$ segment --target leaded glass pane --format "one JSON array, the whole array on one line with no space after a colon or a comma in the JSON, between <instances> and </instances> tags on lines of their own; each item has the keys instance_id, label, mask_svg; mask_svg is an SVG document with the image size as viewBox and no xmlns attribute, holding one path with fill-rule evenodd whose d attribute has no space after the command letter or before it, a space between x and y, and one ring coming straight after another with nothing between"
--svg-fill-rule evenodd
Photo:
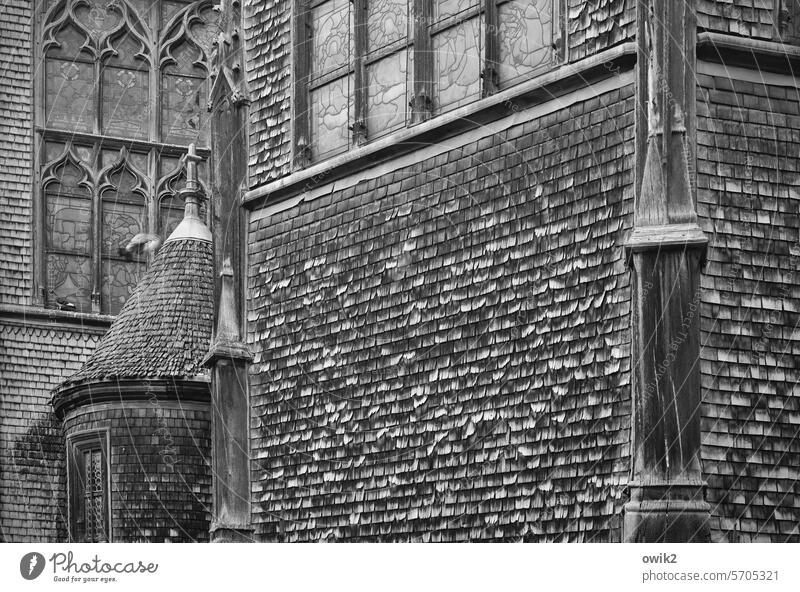
<instances>
[{"instance_id":1,"label":"leaded glass pane","mask_svg":"<svg viewBox=\"0 0 800 592\"><path fill-rule=\"evenodd\" d=\"M166 24L166 23L182 9L186 6L186 3L177 1L167 0L162 0L161 7L162 19L162 23Z\"/></svg>"},{"instance_id":2,"label":"leaded glass pane","mask_svg":"<svg viewBox=\"0 0 800 592\"><path fill-rule=\"evenodd\" d=\"M104 199L102 205L102 248L104 254L117 255L119 248L126 246L132 237L144 231L145 227L145 209L143 203L128 203Z\"/></svg>"},{"instance_id":3,"label":"leaded glass pane","mask_svg":"<svg viewBox=\"0 0 800 592\"><path fill-rule=\"evenodd\" d=\"M102 112L104 133L134 139L144 139L148 137L149 117L149 106L148 75L146 71L116 68L105 68L103 75L103 101Z\"/></svg>"},{"instance_id":4,"label":"leaded glass pane","mask_svg":"<svg viewBox=\"0 0 800 592\"><path fill-rule=\"evenodd\" d=\"M121 201L139 201L140 197L128 195L140 185L139 179L131 172L126 168L122 168L110 176L110 182L115 186L115 191L110 193L112 199L115 193ZM109 193L106 193L104 197L109 198Z\"/></svg>"},{"instance_id":5,"label":"leaded glass pane","mask_svg":"<svg viewBox=\"0 0 800 592\"><path fill-rule=\"evenodd\" d=\"M108 59L108 64L117 67L123 67L135 70L141 70L145 69L149 66L144 58L146 54L146 50L141 41L136 38L132 35L126 35L112 42L113 49L117 52Z\"/></svg>"},{"instance_id":6,"label":"leaded glass pane","mask_svg":"<svg viewBox=\"0 0 800 592\"><path fill-rule=\"evenodd\" d=\"M435 0L435 14L440 20L459 13L476 6L479 4L480 0Z\"/></svg>"},{"instance_id":7,"label":"leaded glass pane","mask_svg":"<svg viewBox=\"0 0 800 592\"><path fill-rule=\"evenodd\" d=\"M47 189L49 193L66 194L89 197L90 195L88 189L80 183L84 180L85 173L81 169L69 162L67 162L60 167L56 174L57 178L57 182L48 184Z\"/></svg>"},{"instance_id":8,"label":"leaded glass pane","mask_svg":"<svg viewBox=\"0 0 800 592\"><path fill-rule=\"evenodd\" d=\"M45 142L44 157L45 162L50 162L54 160L64 152L66 145L60 142Z\"/></svg>"},{"instance_id":9,"label":"leaded glass pane","mask_svg":"<svg viewBox=\"0 0 800 592\"><path fill-rule=\"evenodd\" d=\"M552 0L515 0L498 5L499 60L498 71L501 84L531 73L538 68L549 64L553 54L551 45L552 37Z\"/></svg>"},{"instance_id":10,"label":"leaded glass pane","mask_svg":"<svg viewBox=\"0 0 800 592\"><path fill-rule=\"evenodd\" d=\"M46 257L48 296L48 303L55 306L58 300L73 304L76 311L87 312L91 310L91 258L83 256L76 256L57 253L48 253Z\"/></svg>"},{"instance_id":11,"label":"leaded glass pane","mask_svg":"<svg viewBox=\"0 0 800 592\"><path fill-rule=\"evenodd\" d=\"M205 77L205 71L195 64L203 57L197 48L189 43L182 43L171 50L170 54L174 61L167 64L164 68L164 72L171 74L180 74L198 77Z\"/></svg>"},{"instance_id":12,"label":"leaded glass pane","mask_svg":"<svg viewBox=\"0 0 800 592\"><path fill-rule=\"evenodd\" d=\"M119 23L121 19L121 10L116 0L83 0L76 9L75 13L78 21L95 34L105 33L115 28Z\"/></svg>"},{"instance_id":13,"label":"leaded glass pane","mask_svg":"<svg viewBox=\"0 0 800 592\"><path fill-rule=\"evenodd\" d=\"M352 30L352 17L350 9L351 4L350 0L331 0L311 10L311 22L313 41L312 45L311 72L316 75L348 65L353 49L353 40L350 34Z\"/></svg>"},{"instance_id":14,"label":"leaded glass pane","mask_svg":"<svg viewBox=\"0 0 800 592\"><path fill-rule=\"evenodd\" d=\"M184 76L164 75L162 79L162 140L169 143L186 144L197 141L201 136L205 139L206 110L203 105L204 79Z\"/></svg>"},{"instance_id":15,"label":"leaded glass pane","mask_svg":"<svg viewBox=\"0 0 800 592\"><path fill-rule=\"evenodd\" d=\"M405 124L408 103L406 83L407 79L407 49L381 59L367 66L367 123L368 137L372 138L397 128Z\"/></svg>"},{"instance_id":16,"label":"leaded glass pane","mask_svg":"<svg viewBox=\"0 0 800 592\"><path fill-rule=\"evenodd\" d=\"M182 219L184 210L183 200L175 196L167 196L161 200L159 210L159 233L162 239L167 239Z\"/></svg>"},{"instance_id":17,"label":"leaded glass pane","mask_svg":"<svg viewBox=\"0 0 800 592\"><path fill-rule=\"evenodd\" d=\"M352 120L352 104L351 99L352 77L348 76L339 79L311 91L310 95L311 111L311 138L315 151L314 155L320 157L342 151L348 147L350 135L349 127Z\"/></svg>"},{"instance_id":18,"label":"leaded glass pane","mask_svg":"<svg viewBox=\"0 0 800 592\"><path fill-rule=\"evenodd\" d=\"M479 16L444 30L433 37L433 46L436 63L436 78L438 107L444 110L456 107L478 96L480 90L481 54L481 25Z\"/></svg>"},{"instance_id":19,"label":"leaded glass pane","mask_svg":"<svg viewBox=\"0 0 800 592\"><path fill-rule=\"evenodd\" d=\"M83 59L91 59L91 55L86 51L80 51L87 39L86 35L70 24L56 33L55 38L59 45L50 47L47 53L47 57L60 57L69 59L73 59L79 56Z\"/></svg>"},{"instance_id":20,"label":"leaded glass pane","mask_svg":"<svg viewBox=\"0 0 800 592\"><path fill-rule=\"evenodd\" d=\"M94 70L93 65L75 61L47 60L46 65L46 126L55 128L89 132L93 131L94 111Z\"/></svg>"},{"instance_id":21,"label":"leaded glass pane","mask_svg":"<svg viewBox=\"0 0 800 592\"><path fill-rule=\"evenodd\" d=\"M219 20L219 12L214 10L209 6L200 13L202 21L193 25L190 30L191 34L199 44L207 56L210 56L213 47L213 43L216 39L220 30L218 22Z\"/></svg>"},{"instance_id":22,"label":"leaded glass pane","mask_svg":"<svg viewBox=\"0 0 800 592\"><path fill-rule=\"evenodd\" d=\"M48 248L79 253L90 254L91 244L91 201L87 199L48 194L46 198L47 203L45 221L45 227Z\"/></svg>"},{"instance_id":23,"label":"leaded glass pane","mask_svg":"<svg viewBox=\"0 0 800 592\"><path fill-rule=\"evenodd\" d=\"M368 50L372 51L406 38L408 31L408 7L407 0L368 0L367 26Z\"/></svg>"},{"instance_id":24,"label":"leaded glass pane","mask_svg":"<svg viewBox=\"0 0 800 592\"><path fill-rule=\"evenodd\" d=\"M108 314L117 314L135 289L144 274L145 267L143 263L134 261L130 262L106 258L103 262L103 280L102 291L103 311Z\"/></svg>"},{"instance_id":25,"label":"leaded glass pane","mask_svg":"<svg viewBox=\"0 0 800 592\"><path fill-rule=\"evenodd\" d=\"M127 153L127 162L140 171L147 171L149 167L148 163L149 159L148 153L136 152L132 151ZM119 162L121 156L119 149L104 149L102 152L102 168L108 167ZM111 181L116 187L120 173L116 173L113 177ZM132 174L126 170L125 171L128 175Z\"/></svg>"}]
</instances>

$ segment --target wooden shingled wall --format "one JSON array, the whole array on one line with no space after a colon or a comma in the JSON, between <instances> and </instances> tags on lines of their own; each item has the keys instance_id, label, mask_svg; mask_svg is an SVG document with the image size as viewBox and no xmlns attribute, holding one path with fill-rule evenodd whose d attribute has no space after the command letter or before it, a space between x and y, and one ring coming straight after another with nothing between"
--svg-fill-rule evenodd
<instances>
[{"instance_id":1,"label":"wooden shingled wall","mask_svg":"<svg viewBox=\"0 0 800 592\"><path fill-rule=\"evenodd\" d=\"M698 28L717 32L756 38L769 39L773 37L775 29L773 25L775 12L774 4L782 0L696 0ZM794 0L783 0L786 5Z\"/></svg>"},{"instance_id":2,"label":"wooden shingled wall","mask_svg":"<svg viewBox=\"0 0 800 592\"><path fill-rule=\"evenodd\" d=\"M702 299L703 463L713 515L717 517L715 539L734 541L799 541L800 485L796 478L800 461L800 399L797 392L800 352L800 216L797 209L800 196L800 106L798 92L794 85L764 84L723 76L698 75L698 212L709 239L708 262L702 281Z\"/></svg>"},{"instance_id":3,"label":"wooden shingled wall","mask_svg":"<svg viewBox=\"0 0 800 592\"><path fill-rule=\"evenodd\" d=\"M4 140L0 146L0 210L3 214L0 219L0 304L30 304L32 285L30 270L32 252L31 234L32 148L32 94L31 81L32 65L31 32L32 4L29 0L10 0L0 4L0 60L3 64L0 73L0 131Z\"/></svg>"},{"instance_id":4,"label":"wooden shingled wall","mask_svg":"<svg viewBox=\"0 0 800 592\"><path fill-rule=\"evenodd\" d=\"M63 540L66 536L65 515L66 480L64 462L64 441L60 422L55 416L49 403L52 389L78 369L94 348L100 337L99 331L70 331L61 326L27 326L0 322L0 452L0 540L14 542Z\"/></svg>"},{"instance_id":5,"label":"wooden shingled wall","mask_svg":"<svg viewBox=\"0 0 800 592\"><path fill-rule=\"evenodd\" d=\"M625 86L441 154L251 223L249 245L250 341L255 353L251 376L254 528L260 540L447 540L606 541L615 539L628 471L630 385L629 278L620 244L631 223L633 170L633 88Z\"/></svg>"}]
</instances>

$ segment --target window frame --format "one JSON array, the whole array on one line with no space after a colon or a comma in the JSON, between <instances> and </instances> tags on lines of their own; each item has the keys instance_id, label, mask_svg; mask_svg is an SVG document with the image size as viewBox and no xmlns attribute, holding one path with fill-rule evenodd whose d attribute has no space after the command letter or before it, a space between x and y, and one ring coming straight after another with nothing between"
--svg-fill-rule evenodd
<instances>
[{"instance_id":1,"label":"window frame","mask_svg":"<svg viewBox=\"0 0 800 592\"><path fill-rule=\"evenodd\" d=\"M145 202L145 225L141 231L156 235L161 232L161 201L167 197L163 188L177 171L164 172L163 162L167 159L178 159L186 153L188 145L161 141L167 137L162 128L165 93L162 88L170 63L160 58L160 48L174 47L183 42L198 43L196 39L184 30L180 22L171 20L186 8L196 5L199 13L214 5L213 0L180 0L185 5L172 15L167 23L161 23L161 2L152 2L147 13L140 18L147 23L158 23L159 29L154 38L158 43L148 43L149 59L143 61L148 69L149 120L146 137L134 139L102 133L101 124L103 113L103 79L108 68L109 56L93 57L83 52L82 62L93 63L93 110L91 131L76 131L47 126L47 69L44 65L48 59L44 51L45 33L50 24L46 19L52 8L63 3L58 0L34 0L34 25L31 32L34 62L43 66L32 76L33 116L32 213L31 301L33 305L57 310L54 299L49 296L45 218L46 210L45 184L50 180L41 176L54 162L45 162L46 142L58 142L70 147L79 146L93 150L91 204L92 235L91 262L91 307L84 314L114 314L104 302L103 291L106 280L102 263L111 259L102 253L102 210L103 202L100 176L108 167L100 166L101 152L110 150L146 153L148 161L147 175L149 180ZM205 159L203 186L207 189L212 186L210 162L211 133L209 128L205 138L195 140L198 155ZM205 63L206 73L201 94L201 111L205 109L211 85L210 55ZM121 39L129 35L114 33L113 39Z\"/></svg>"},{"instance_id":2,"label":"window frame","mask_svg":"<svg viewBox=\"0 0 800 592\"><path fill-rule=\"evenodd\" d=\"M104 486L102 493L103 499L103 516L105 520L105 541L90 541L94 542L113 542L112 506L113 508L110 451L110 431L106 429L80 431L69 435L66 439L67 485L67 526L69 542L87 542L78 539L79 532L77 518L79 503L85 495L85 485L77 478L82 473L81 469L85 469L81 457L84 453L100 450L104 473L102 481Z\"/></svg>"},{"instance_id":3,"label":"window frame","mask_svg":"<svg viewBox=\"0 0 800 592\"><path fill-rule=\"evenodd\" d=\"M386 132L371 135L367 128L366 65L394 53L388 50L401 42L394 42L373 52L368 51L367 0L350 0L353 16L354 55L349 66L355 80L352 96L354 114L347 147L316 156L312 144L310 107L312 34L309 10L328 0L293 0L291 22L292 72L292 171L301 170L393 133L403 130L531 79L566 62L567 52L566 0L551 0L551 60L549 66L538 67L513 79L506 88L499 79L499 59L500 51L498 6L512 0L476 0L475 5L441 19L435 19L432 0L407 0L414 10L409 15L405 49L412 54L413 69L407 80L408 111L405 124ZM433 39L435 35L477 17L482 30L478 42L482 44L477 94L443 109L435 96L436 78Z\"/></svg>"}]
</instances>

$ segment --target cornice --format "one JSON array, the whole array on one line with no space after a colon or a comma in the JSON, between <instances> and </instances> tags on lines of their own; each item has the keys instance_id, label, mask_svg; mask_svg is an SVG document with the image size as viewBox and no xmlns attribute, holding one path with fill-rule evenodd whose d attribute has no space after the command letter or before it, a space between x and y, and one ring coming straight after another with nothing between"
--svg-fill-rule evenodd
<instances>
[{"instance_id":1,"label":"cornice","mask_svg":"<svg viewBox=\"0 0 800 592\"><path fill-rule=\"evenodd\" d=\"M800 71L800 47L786 44L782 42L765 40L707 31L698 32L697 41L697 57L699 61L707 61L783 74L788 74Z\"/></svg>"},{"instance_id":2,"label":"cornice","mask_svg":"<svg viewBox=\"0 0 800 592\"><path fill-rule=\"evenodd\" d=\"M116 403L123 404L133 402L149 401L155 398L160 401L191 402L210 403L210 384L208 379L196 378L165 378L163 379L111 379L99 381L91 381L56 389L50 402L57 416L62 419L70 411L83 406L105 403Z\"/></svg>"},{"instance_id":3,"label":"cornice","mask_svg":"<svg viewBox=\"0 0 800 592\"><path fill-rule=\"evenodd\" d=\"M49 330L59 330L76 331L87 333L104 334L108 329L115 318L114 316L66 311L36 307L12 305L0 305L0 323L7 325L12 325Z\"/></svg>"}]
</instances>

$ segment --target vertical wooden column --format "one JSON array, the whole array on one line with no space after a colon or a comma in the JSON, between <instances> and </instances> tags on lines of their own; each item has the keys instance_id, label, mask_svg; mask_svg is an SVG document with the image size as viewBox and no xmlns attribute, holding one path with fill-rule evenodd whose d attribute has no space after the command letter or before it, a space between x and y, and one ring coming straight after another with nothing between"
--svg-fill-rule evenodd
<instances>
[{"instance_id":1,"label":"vertical wooden column","mask_svg":"<svg viewBox=\"0 0 800 592\"><path fill-rule=\"evenodd\" d=\"M246 224L244 211L240 206L241 194L246 185L247 163L247 94L245 85L241 29L241 6L239 0L220 0L221 30L218 36L212 74L213 83L209 95L209 109L211 113L211 161L214 172L214 189L212 197L212 225L215 271L215 324L210 351L205 361L212 374L212 476L213 510L210 538L212 542L240 542L253 540L250 509L249 425L248 367L252 357L244 342L245 320L244 276L245 272Z\"/></svg>"},{"instance_id":2,"label":"vertical wooden column","mask_svg":"<svg viewBox=\"0 0 800 592\"><path fill-rule=\"evenodd\" d=\"M652 0L637 5L640 43L638 78L641 100L637 106L637 161L639 186L634 207L634 227L626 243L632 273L633 411L630 499L624 510L624 539L629 542L708 542L710 507L705 501L700 456L700 276L707 240L697 221L689 164L694 158L692 124L695 108L693 73L695 60L693 2L674 3Z\"/></svg>"}]
</instances>

